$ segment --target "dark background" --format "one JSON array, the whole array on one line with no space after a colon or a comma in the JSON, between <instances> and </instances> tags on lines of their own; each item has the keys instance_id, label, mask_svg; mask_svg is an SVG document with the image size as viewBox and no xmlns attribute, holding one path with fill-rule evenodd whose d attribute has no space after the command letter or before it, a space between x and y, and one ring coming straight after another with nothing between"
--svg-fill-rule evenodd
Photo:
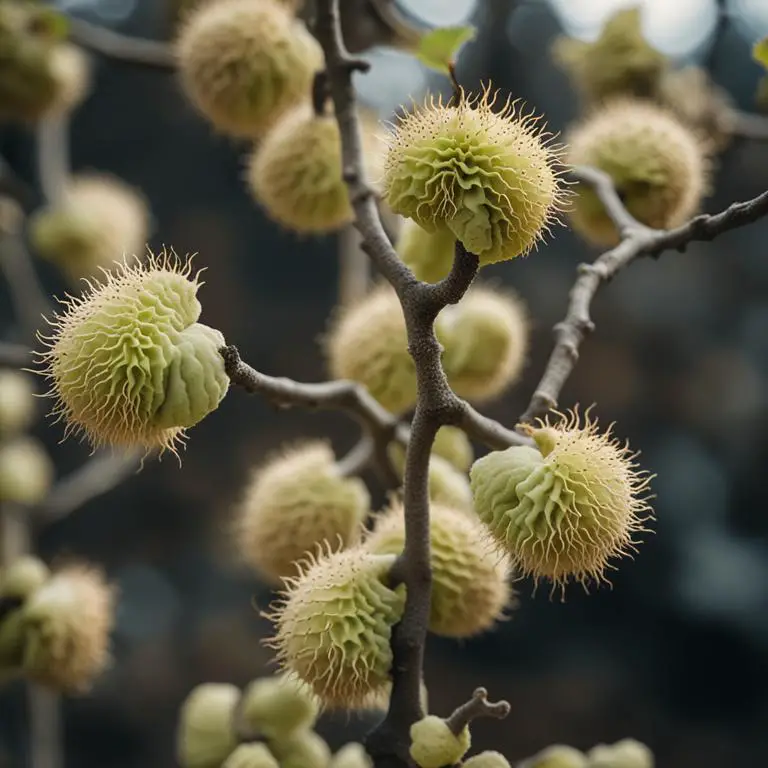
<instances>
[{"instance_id":1,"label":"dark background","mask_svg":"<svg viewBox=\"0 0 768 768\"><path fill-rule=\"evenodd\" d=\"M768 220L703 244L635 264L598 296L593 309L597 327L562 395L562 405L595 403L602 424L617 420L617 434L628 438L655 479L657 524L635 559L623 561L612 584L587 596L572 586L563 604L524 581L515 618L488 636L461 644L430 638L426 676L433 712L446 714L481 684L513 703L508 720L477 723L473 733L476 748L497 748L516 761L555 741L584 747L633 735L654 748L660 768L768 767L768 509L765 480L768 420ZM229 512L251 467L282 442L296 437L330 435L340 455L354 443L357 432L341 415L277 412L264 402L234 389L218 411L193 430L181 469L173 459L153 463L116 490L39 532L36 545L46 559L64 552L101 562L122 591L114 640L116 663L87 697L64 703L67 768L156 768L172 765L177 707L191 688L201 681L245 682L269 671L270 653L259 644L269 628L252 606L266 607L270 594L235 563L228 539ZM298 239L272 225L250 201L242 182L244 148L215 135L186 105L174 75L96 59L95 91L75 116L71 129L73 168L108 170L143 189L151 201L155 225L152 245L199 253L196 264L207 267L203 321L221 330L251 364L263 371L312 381L326 377L318 342L334 306L337 282L336 239ZM466 85L490 78L546 115L551 128L562 131L578 110L566 78L549 61L544 52L561 25L547 2L527 1L508 24L496 20L464 54L460 76ZM531 357L524 380L488 410L510 426L524 409L552 346L550 327L562 317L577 263L595 256L563 226L528 259L485 270L481 276L516 288L527 301L534 325ZM705 63L743 109L751 109L760 70L750 59L750 45L764 30L747 3L732 2L732 16L688 57ZM768 145L737 140L720 159L709 212L768 188ZM22 688L10 685L0 693L0 753L11 766L25 765L27 726ZM422 94L420 70L405 58L378 57L365 94L386 83L382 115L394 90L399 101ZM33 137L13 129L2 129L0 151L24 178L35 183ZM164 9L154 0L145 0L120 27L125 33L163 37ZM87 459L87 448L72 442L59 446L60 427L39 427L63 475ZM335 746L361 735L362 722L324 721L321 729ZM0 286L1 337L12 338L4 286ZM65 289L56 274L40 262L40 272L53 292ZM766 0L756 0L752 10L765 13ZM505 5L488 1L488 9L497 14ZM701 0L701 21L711 4Z\"/></svg>"}]
</instances>

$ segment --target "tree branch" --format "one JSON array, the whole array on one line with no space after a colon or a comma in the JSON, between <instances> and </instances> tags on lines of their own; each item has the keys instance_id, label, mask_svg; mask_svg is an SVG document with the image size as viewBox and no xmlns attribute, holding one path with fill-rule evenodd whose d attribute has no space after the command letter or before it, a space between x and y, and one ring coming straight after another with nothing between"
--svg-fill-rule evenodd
<instances>
[{"instance_id":1,"label":"tree branch","mask_svg":"<svg viewBox=\"0 0 768 768\"><path fill-rule=\"evenodd\" d=\"M29 365L32 361L31 353L29 349L23 345L0 341L0 366L15 368L21 368Z\"/></svg>"},{"instance_id":2,"label":"tree branch","mask_svg":"<svg viewBox=\"0 0 768 768\"><path fill-rule=\"evenodd\" d=\"M458 736L471 721L484 717L488 718L503 719L507 717L510 711L510 704L504 700L493 703L488 701L488 693L485 688L479 687L474 691L471 699L459 707L445 720L453 735Z\"/></svg>"}]
</instances>

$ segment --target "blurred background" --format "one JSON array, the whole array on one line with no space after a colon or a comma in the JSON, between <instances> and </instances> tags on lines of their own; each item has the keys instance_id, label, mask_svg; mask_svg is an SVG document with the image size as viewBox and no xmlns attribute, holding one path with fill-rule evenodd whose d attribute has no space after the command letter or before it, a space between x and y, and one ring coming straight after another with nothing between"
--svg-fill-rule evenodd
<instances>
[{"instance_id":1,"label":"blurred background","mask_svg":"<svg viewBox=\"0 0 768 768\"><path fill-rule=\"evenodd\" d=\"M472 734L477 749L495 748L515 761L557 741L582 748L632 735L653 747L659 768L756 768L768 765L768 518L764 474L768 459L768 220L705 243L636 263L599 294L592 311L597 327L562 395L562 405L597 403L596 414L642 452L641 464L654 473L656 523L635 560L624 561L608 587L587 594L572 586L563 604L524 581L514 618L490 635L462 644L431 638L426 658L431 710L445 715L481 684L513 704L508 720L478 722ZM358 438L354 426L340 414L275 410L262 400L233 389L219 410L192 431L181 468L173 458L148 463L139 474L65 518L38 528L35 545L46 560L67 553L102 563L121 591L114 641L115 664L88 696L64 702L64 745L67 768L159 768L174 765L174 733L179 704L194 685L206 681L243 683L272 671L269 651L258 642L271 630L255 608L266 608L271 594L236 564L228 544L230 511L253 467L284 442L307 436L329 436L340 455ZM245 147L216 136L185 102L174 74L97 58L94 90L70 126L73 170L105 169L144 190L154 215L153 247L172 246L180 253L198 252L196 264L208 268L201 296L205 321L239 346L244 359L262 371L309 381L326 378L319 342L335 307L338 280L336 239L301 240L271 224L252 203L242 181ZM479 38L464 49L458 75L467 87L488 79L545 114L552 130L563 131L579 109L571 85L545 52L561 32L593 40L607 14L632 3L604 0L408 0L408 12L440 26L473 18L480 27ZM750 58L751 44L768 33L767 0L730 0L720 21L716 0L645 0L643 22L650 42L678 61L704 65L743 110L752 110L760 69ZM484 270L481 278L513 287L526 299L534 326L530 360L524 380L487 411L511 427L529 399L551 349L551 326L563 317L577 263L596 256L563 226L537 253L524 260ZM372 51L373 71L357 80L362 99L387 119L397 106L445 84L404 53ZM161 0L58 0L59 8L126 34L166 40L170 34L169 11ZM721 157L707 211L714 211L768 189L768 144L736 140ZM0 765L23 766L27 758L27 715L21 686L0 690ZM36 185L33 136L21 130L1 129L0 152L22 178ZM58 446L62 429L42 423L38 430L64 475L87 459L88 449L74 441ZM371 722L324 720L320 729L334 747L359 736ZM9 300L0 284L0 336L10 338ZM66 289L48 263L37 264L52 293Z\"/></svg>"}]
</instances>

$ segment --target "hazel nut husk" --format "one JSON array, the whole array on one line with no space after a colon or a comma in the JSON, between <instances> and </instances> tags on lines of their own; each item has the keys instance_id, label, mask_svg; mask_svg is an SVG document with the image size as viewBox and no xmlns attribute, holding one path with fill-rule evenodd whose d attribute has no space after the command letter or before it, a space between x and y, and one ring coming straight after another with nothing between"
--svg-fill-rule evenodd
<instances>
[{"instance_id":1,"label":"hazel nut husk","mask_svg":"<svg viewBox=\"0 0 768 768\"><path fill-rule=\"evenodd\" d=\"M708 149L699 136L681 122L668 110L653 103L628 99L613 102L590 114L570 132L567 161L571 164L595 167L610 176L627 210L641 223L653 228L666 229L680 225L697 212L709 186L710 164L707 154ZM573 229L590 242L599 246L612 246L619 242L619 234L595 192L585 184L579 184L569 215Z\"/></svg>"},{"instance_id":2,"label":"hazel nut husk","mask_svg":"<svg viewBox=\"0 0 768 768\"><path fill-rule=\"evenodd\" d=\"M285 451L268 461L256 470L244 493L236 518L236 542L244 560L272 584L280 585L284 577L296 575L299 570L297 562L316 550L317 545L326 542L334 548L352 546L360 540L363 523L370 509L370 498L366 485L358 478L341 476L331 446L324 442L310 442Z\"/></svg>"},{"instance_id":3,"label":"hazel nut husk","mask_svg":"<svg viewBox=\"0 0 768 768\"><path fill-rule=\"evenodd\" d=\"M236 686L229 684L207 683L196 686L188 695L182 705L180 711L176 745L177 758L182 768L219 768L238 745L234 727L234 715L241 693Z\"/></svg>"},{"instance_id":4,"label":"hazel nut husk","mask_svg":"<svg viewBox=\"0 0 768 768\"><path fill-rule=\"evenodd\" d=\"M570 746L555 744L544 749L532 757L524 761L518 768L592 768L591 762L588 759L582 752Z\"/></svg>"},{"instance_id":5,"label":"hazel nut husk","mask_svg":"<svg viewBox=\"0 0 768 768\"><path fill-rule=\"evenodd\" d=\"M488 750L473 756L462 762L462 768L511 768L508 760L500 753L496 751Z\"/></svg>"},{"instance_id":6,"label":"hazel nut husk","mask_svg":"<svg viewBox=\"0 0 768 768\"><path fill-rule=\"evenodd\" d=\"M43 500L49 491L54 478L54 466L43 445L36 439L25 436L17 436L0 444L0 502L11 502L26 505L33 505Z\"/></svg>"},{"instance_id":7,"label":"hazel nut husk","mask_svg":"<svg viewBox=\"0 0 768 768\"><path fill-rule=\"evenodd\" d=\"M643 524L651 516L647 496L650 477L634 463L635 455L611 435L611 429L600 431L596 422L586 411L584 418L575 410L567 414L559 414L556 424L541 420L540 426L527 428L536 447L520 446L490 453L475 462L469 474L477 515L484 522L500 550L510 556L513 569L521 575L532 575L536 582L543 577L562 589L571 578L585 585L589 581L607 581L604 574L610 560L635 550L634 534L646 530Z\"/></svg>"},{"instance_id":8,"label":"hazel nut husk","mask_svg":"<svg viewBox=\"0 0 768 768\"><path fill-rule=\"evenodd\" d=\"M498 111L494 111L496 95L488 88L478 95L463 95L456 107L431 98L412 112L401 115L389 139L383 184L385 200L394 212L412 219L429 232L451 232L470 253L477 255L481 266L511 259L527 253L538 243L555 220L565 198L555 167L560 151L540 128L537 119L520 111L516 102L507 101Z\"/></svg>"},{"instance_id":9,"label":"hazel nut husk","mask_svg":"<svg viewBox=\"0 0 768 768\"><path fill-rule=\"evenodd\" d=\"M333 756L330 763L330 768L373 768L373 762L361 743L351 742L340 748Z\"/></svg>"},{"instance_id":10,"label":"hazel nut husk","mask_svg":"<svg viewBox=\"0 0 768 768\"><path fill-rule=\"evenodd\" d=\"M331 751L324 739L312 730L296 733L291 739L284 741L276 741L271 744L271 749L279 761L280 768L329 768L331 760Z\"/></svg>"},{"instance_id":11,"label":"hazel nut husk","mask_svg":"<svg viewBox=\"0 0 768 768\"><path fill-rule=\"evenodd\" d=\"M276 635L266 642L275 649L282 668L294 674L311 688L322 706L329 709L355 709L388 684L392 659L390 643L392 628L400 619L404 608L404 586L393 590L387 585L388 574L395 560L395 556L375 555L359 547L345 551L324 553L307 559L300 576L286 580L287 587L270 617L275 623Z\"/></svg>"},{"instance_id":12,"label":"hazel nut husk","mask_svg":"<svg viewBox=\"0 0 768 768\"><path fill-rule=\"evenodd\" d=\"M460 302L443 310L437 320L444 349L443 366L451 386L459 396L477 402L485 402L499 396L519 378L526 360L528 348L528 316L522 301L512 293L479 286L471 288Z\"/></svg>"},{"instance_id":13,"label":"hazel nut husk","mask_svg":"<svg viewBox=\"0 0 768 768\"><path fill-rule=\"evenodd\" d=\"M246 743L237 746L231 754L221 764L221 768L282 768L266 745L259 743Z\"/></svg>"},{"instance_id":14,"label":"hazel nut husk","mask_svg":"<svg viewBox=\"0 0 768 768\"><path fill-rule=\"evenodd\" d=\"M240 709L242 718L249 730L271 741L286 741L297 732L311 728L315 723L318 713L317 703L309 690L297 680L287 675L277 675L254 680L244 689Z\"/></svg>"},{"instance_id":15,"label":"hazel nut husk","mask_svg":"<svg viewBox=\"0 0 768 768\"><path fill-rule=\"evenodd\" d=\"M588 752L589 768L654 768L655 760L652 751L644 744L634 739L624 739L612 745L597 745Z\"/></svg>"},{"instance_id":16,"label":"hazel nut husk","mask_svg":"<svg viewBox=\"0 0 768 768\"><path fill-rule=\"evenodd\" d=\"M150 256L146 263L126 261L105 274L103 282L89 282L89 288L80 298L68 297L64 311L52 320L52 335L40 337L48 348L39 355L51 385L49 395L57 400L52 412L66 423L65 437L73 432L85 434L94 446L109 445L175 451L187 428L195 425L218 406L230 386L220 351L226 342L220 332L198 322L202 309L196 295L202 283L192 273L191 261L182 262L164 251L161 257Z\"/></svg>"},{"instance_id":17,"label":"hazel nut husk","mask_svg":"<svg viewBox=\"0 0 768 768\"><path fill-rule=\"evenodd\" d=\"M234 137L257 138L262 136L286 110L303 100L309 92L315 72L322 69L323 58L320 45L286 5L275 2L253 2L249 0L216 0L199 5L184 18L176 42L176 50L182 86L193 104L218 131Z\"/></svg>"},{"instance_id":18,"label":"hazel nut husk","mask_svg":"<svg viewBox=\"0 0 768 768\"><path fill-rule=\"evenodd\" d=\"M325 350L329 372L334 378L349 379L361 383L379 403L391 413L402 414L416 404L416 375L414 362L408 351L407 335L402 307L394 290L388 284L381 284L358 302L340 312L325 339Z\"/></svg>"},{"instance_id":19,"label":"hazel nut husk","mask_svg":"<svg viewBox=\"0 0 768 768\"><path fill-rule=\"evenodd\" d=\"M462 511L434 504L430 508L430 555L433 582L428 630L443 637L462 638L474 636L488 630L504 616L505 609L510 605L512 594L509 585L509 563L506 557L493 552L493 547L482 524ZM366 548L375 553L399 555L403 550L405 542L405 522L402 504L395 504L384 513L377 516L374 528L365 541Z\"/></svg>"},{"instance_id":20,"label":"hazel nut husk","mask_svg":"<svg viewBox=\"0 0 768 768\"><path fill-rule=\"evenodd\" d=\"M22 667L27 678L56 690L73 693L87 691L110 662L109 641L114 619L115 590L105 580L100 570L83 564L71 564L58 571L26 600L22 612L22 624L25 638Z\"/></svg>"},{"instance_id":21,"label":"hazel nut husk","mask_svg":"<svg viewBox=\"0 0 768 768\"><path fill-rule=\"evenodd\" d=\"M449 273L454 261L456 245L456 236L448 229L439 229L433 232L425 229L411 219L406 219L403 223L396 242L396 250L401 259L413 272L417 279L426 282L435 283L445 278Z\"/></svg>"},{"instance_id":22,"label":"hazel nut husk","mask_svg":"<svg viewBox=\"0 0 768 768\"><path fill-rule=\"evenodd\" d=\"M471 746L471 739L469 729L466 725L458 736L453 733L445 720L433 715L429 715L411 725L410 731L411 743L409 752L411 757L420 768L442 768L458 763Z\"/></svg>"},{"instance_id":23,"label":"hazel nut husk","mask_svg":"<svg viewBox=\"0 0 768 768\"><path fill-rule=\"evenodd\" d=\"M147 202L142 194L116 177L100 173L77 175L71 179L62 200L36 212L30 220L30 239L37 252L60 268L72 282L100 274L100 268L112 268L127 255L144 252L150 225L150 216Z\"/></svg>"},{"instance_id":24,"label":"hazel nut husk","mask_svg":"<svg viewBox=\"0 0 768 768\"><path fill-rule=\"evenodd\" d=\"M34 390L31 379L28 375L15 370L0 370L0 438L4 438L27 429L33 422L36 410L34 398Z\"/></svg>"}]
</instances>

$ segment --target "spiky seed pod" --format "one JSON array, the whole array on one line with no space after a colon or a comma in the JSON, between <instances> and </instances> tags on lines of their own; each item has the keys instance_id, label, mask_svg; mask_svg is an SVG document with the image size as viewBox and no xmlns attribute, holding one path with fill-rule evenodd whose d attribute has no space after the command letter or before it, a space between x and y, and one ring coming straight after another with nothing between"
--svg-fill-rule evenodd
<instances>
[{"instance_id":1,"label":"spiky seed pod","mask_svg":"<svg viewBox=\"0 0 768 768\"><path fill-rule=\"evenodd\" d=\"M285 675L256 679L245 688L241 704L242 717L249 729L270 741L287 741L296 731L310 729L315 722L318 712L318 707L311 693L297 680Z\"/></svg>"},{"instance_id":2,"label":"spiky seed pod","mask_svg":"<svg viewBox=\"0 0 768 768\"><path fill-rule=\"evenodd\" d=\"M328 768L331 761L331 751L324 739L312 731L306 731L297 734L287 742L277 741L270 746L280 762L280 768Z\"/></svg>"},{"instance_id":3,"label":"spiky seed pod","mask_svg":"<svg viewBox=\"0 0 768 768\"><path fill-rule=\"evenodd\" d=\"M430 538L433 581L429 630L435 634L446 637L462 638L474 636L491 628L497 620L501 619L511 599L511 591L508 583L509 563L505 556L494 555L486 532L480 522L461 511L433 504L430 509ZM365 543L367 549L378 554L401 554L405 543L405 525L402 505L397 504L381 515L377 516L375 526Z\"/></svg>"},{"instance_id":4,"label":"spiky seed pod","mask_svg":"<svg viewBox=\"0 0 768 768\"><path fill-rule=\"evenodd\" d=\"M670 71L663 76L660 82L657 100L676 115L678 119L701 136L712 151L722 151L732 139L735 122L735 107L728 92L716 85L705 70L694 66L688 66L681 69Z\"/></svg>"},{"instance_id":5,"label":"spiky seed pod","mask_svg":"<svg viewBox=\"0 0 768 768\"><path fill-rule=\"evenodd\" d=\"M24 430L29 427L35 416L34 390L29 376L14 370L0 370L0 437L4 438Z\"/></svg>"},{"instance_id":6,"label":"spiky seed pod","mask_svg":"<svg viewBox=\"0 0 768 768\"><path fill-rule=\"evenodd\" d=\"M103 282L94 281L80 298L69 297L64 312L53 319L53 336L41 337L49 349L39 355L45 366L44 373L52 382L51 395L58 400L53 412L67 423L66 435L74 431L85 433L93 445L140 446L175 450L177 442L183 439L185 428L192 427L218 406L228 389L229 381L219 349L225 344L222 333L197 322L202 309L196 295L201 285L197 276L191 276L191 262L182 263L164 252L161 258L151 256L147 264L125 262L106 274Z\"/></svg>"},{"instance_id":7,"label":"spiky seed pod","mask_svg":"<svg viewBox=\"0 0 768 768\"><path fill-rule=\"evenodd\" d=\"M586 102L590 104L618 96L630 96L649 98L655 95L660 79L668 66L668 59L647 42L642 31L640 6L619 11L607 20L598 39L590 43L568 38L558 38L553 47L554 58L570 76Z\"/></svg>"},{"instance_id":8,"label":"spiky seed pod","mask_svg":"<svg viewBox=\"0 0 768 768\"><path fill-rule=\"evenodd\" d=\"M330 764L330 768L373 768L373 763L362 744L352 742L345 745L334 754Z\"/></svg>"},{"instance_id":9,"label":"spiky seed pod","mask_svg":"<svg viewBox=\"0 0 768 768\"><path fill-rule=\"evenodd\" d=\"M520 768L591 768L591 763L583 753L572 747L565 745L553 745L548 747L522 763Z\"/></svg>"},{"instance_id":10,"label":"spiky seed pod","mask_svg":"<svg viewBox=\"0 0 768 768\"><path fill-rule=\"evenodd\" d=\"M525 363L528 346L528 322L526 310L521 301L513 294L484 287L474 287L469 290L460 303L444 308L439 317L440 337L444 346L443 365L452 387L459 396L476 401L486 401L496 397L517 380Z\"/></svg>"},{"instance_id":11,"label":"spiky seed pod","mask_svg":"<svg viewBox=\"0 0 768 768\"><path fill-rule=\"evenodd\" d=\"M0 501L12 502L31 506L41 501L49 491L54 475L54 467L42 444L31 437L19 436L0 444Z\"/></svg>"},{"instance_id":12,"label":"spiky seed pod","mask_svg":"<svg viewBox=\"0 0 768 768\"><path fill-rule=\"evenodd\" d=\"M654 228L671 228L681 224L695 213L708 189L710 171L705 147L697 136L668 111L652 103L635 100L620 100L612 103L589 115L570 135L568 162L574 165L593 166L609 174L628 211L640 222ZM581 183L569 214L573 229L595 245L608 246L618 243L619 234L594 191Z\"/></svg>"},{"instance_id":13,"label":"spiky seed pod","mask_svg":"<svg viewBox=\"0 0 768 768\"><path fill-rule=\"evenodd\" d=\"M182 768L218 768L236 748L238 744L234 729L234 712L240 697L240 691L235 685L209 683L196 686L189 694L181 706L176 744L177 758Z\"/></svg>"},{"instance_id":14,"label":"spiky seed pod","mask_svg":"<svg viewBox=\"0 0 768 768\"><path fill-rule=\"evenodd\" d=\"M462 762L463 768L510 768L510 763L502 754L496 751L484 751Z\"/></svg>"},{"instance_id":15,"label":"spiky seed pod","mask_svg":"<svg viewBox=\"0 0 768 768\"><path fill-rule=\"evenodd\" d=\"M597 745L588 752L589 768L654 768L655 762L653 753L645 744L633 739L624 739L612 745Z\"/></svg>"},{"instance_id":16,"label":"spiky seed pod","mask_svg":"<svg viewBox=\"0 0 768 768\"><path fill-rule=\"evenodd\" d=\"M331 446L323 442L311 442L284 452L257 469L245 491L237 516L236 527L237 545L245 561L273 584L280 585L284 577L296 575L299 569L297 562L316 549L317 545L326 542L334 548L352 546L359 541L364 520L370 509L370 497L365 485L359 478L347 478L340 475Z\"/></svg>"},{"instance_id":17,"label":"spiky seed pod","mask_svg":"<svg viewBox=\"0 0 768 768\"><path fill-rule=\"evenodd\" d=\"M86 54L77 46L67 43L61 43L52 50L50 65L53 77L57 83L57 97L49 110L49 114L57 114L70 112L82 103L89 94L91 86L91 66Z\"/></svg>"},{"instance_id":18,"label":"spiky seed pod","mask_svg":"<svg viewBox=\"0 0 768 768\"><path fill-rule=\"evenodd\" d=\"M437 432L433 446L433 453L441 457L452 464L456 469L462 472L468 472L474 460L474 451L466 434L462 429L452 426L443 426Z\"/></svg>"},{"instance_id":19,"label":"spiky seed pod","mask_svg":"<svg viewBox=\"0 0 768 768\"><path fill-rule=\"evenodd\" d=\"M249 0L218 0L199 5L188 15L181 26L176 44L179 69L184 90L196 108L221 132L236 137L257 138L263 134L285 110L302 100L309 92L314 74L322 68L323 55L319 45L301 22L295 19L291 10L276 2L253 2Z\"/></svg>"},{"instance_id":20,"label":"spiky seed pod","mask_svg":"<svg viewBox=\"0 0 768 768\"><path fill-rule=\"evenodd\" d=\"M353 213L346 184L342 176L340 135L337 122L332 115L316 115L309 104L301 104L279 120L249 158L247 176L248 185L256 201L261 204L270 218L289 229L302 234L323 234L335 231L352 221Z\"/></svg>"},{"instance_id":21,"label":"spiky seed pod","mask_svg":"<svg viewBox=\"0 0 768 768\"><path fill-rule=\"evenodd\" d=\"M429 232L450 230L469 252L477 255L481 266L514 258L529 252L543 236L555 219L564 197L554 165L559 158L559 150L549 143L549 135L542 132L533 116L521 114L516 103L507 101L500 111L494 111L495 95L487 88L481 95L463 97L457 106L448 106L432 99L413 112L402 115L390 136L383 183L385 198L393 211L414 220Z\"/></svg>"},{"instance_id":22,"label":"spiky seed pod","mask_svg":"<svg viewBox=\"0 0 768 768\"><path fill-rule=\"evenodd\" d=\"M388 683L392 659L389 642L393 625L401 618L404 605L404 588L392 589L385 583L395 557L374 555L366 550L357 548L308 558L300 577L286 580L287 587L276 609L271 615L276 627L276 635L267 642L275 649L283 668L292 672L309 685L324 707L354 709Z\"/></svg>"},{"instance_id":23,"label":"spiky seed pod","mask_svg":"<svg viewBox=\"0 0 768 768\"><path fill-rule=\"evenodd\" d=\"M48 581L30 596L23 606L22 618L25 641L23 664L24 673L31 680L64 692L80 692L88 689L109 663L109 636L113 625L114 589L106 583L101 572L89 566L74 564L55 572Z\"/></svg>"},{"instance_id":24,"label":"spiky seed pod","mask_svg":"<svg viewBox=\"0 0 768 768\"><path fill-rule=\"evenodd\" d=\"M413 360L408 352L405 322L402 309L396 294L389 285L381 284L360 301L341 312L330 330L325 343L328 368L334 378L349 379L361 383L382 406L394 414L401 414L414 406L416 401L416 374Z\"/></svg>"},{"instance_id":25,"label":"spiky seed pod","mask_svg":"<svg viewBox=\"0 0 768 768\"><path fill-rule=\"evenodd\" d=\"M433 715L429 715L411 725L410 734L411 740L410 753L411 757L420 768L442 768L458 763L471 746L471 739L469 729L466 725L462 732L457 736L452 733L445 720Z\"/></svg>"},{"instance_id":26,"label":"spiky seed pod","mask_svg":"<svg viewBox=\"0 0 768 768\"><path fill-rule=\"evenodd\" d=\"M559 420L554 426L547 420L528 430L537 447L520 446L490 453L476 462L469 473L476 511L502 550L510 554L513 568L521 574L550 579L554 586L564 586L571 577L584 585L589 579L602 580L609 560L634 549L633 533L645 530L643 523L650 515L650 508L645 497L650 477L633 462L636 456L612 437L610 427L602 433L588 411L582 419L577 409L567 414L558 414Z\"/></svg>"},{"instance_id":27,"label":"spiky seed pod","mask_svg":"<svg viewBox=\"0 0 768 768\"><path fill-rule=\"evenodd\" d=\"M396 250L401 259L414 273L419 280L431 283L435 283L445 278L448 274L453 264L455 255L456 237L449 229L442 229L432 232L428 231L411 219L406 219L403 224L396 243Z\"/></svg>"},{"instance_id":28,"label":"spiky seed pod","mask_svg":"<svg viewBox=\"0 0 768 768\"><path fill-rule=\"evenodd\" d=\"M129 255L143 253L148 235L150 217L147 204L140 192L117 178L106 174L94 173L80 175L71 179L62 202L43 208L32 217L30 224L30 240L40 255L56 264L73 281L96 275L101 267L109 269Z\"/></svg>"},{"instance_id":29,"label":"spiky seed pod","mask_svg":"<svg viewBox=\"0 0 768 768\"><path fill-rule=\"evenodd\" d=\"M246 743L239 746L228 756L221 765L221 768L282 768L277 761L266 745L258 743Z\"/></svg>"}]
</instances>

